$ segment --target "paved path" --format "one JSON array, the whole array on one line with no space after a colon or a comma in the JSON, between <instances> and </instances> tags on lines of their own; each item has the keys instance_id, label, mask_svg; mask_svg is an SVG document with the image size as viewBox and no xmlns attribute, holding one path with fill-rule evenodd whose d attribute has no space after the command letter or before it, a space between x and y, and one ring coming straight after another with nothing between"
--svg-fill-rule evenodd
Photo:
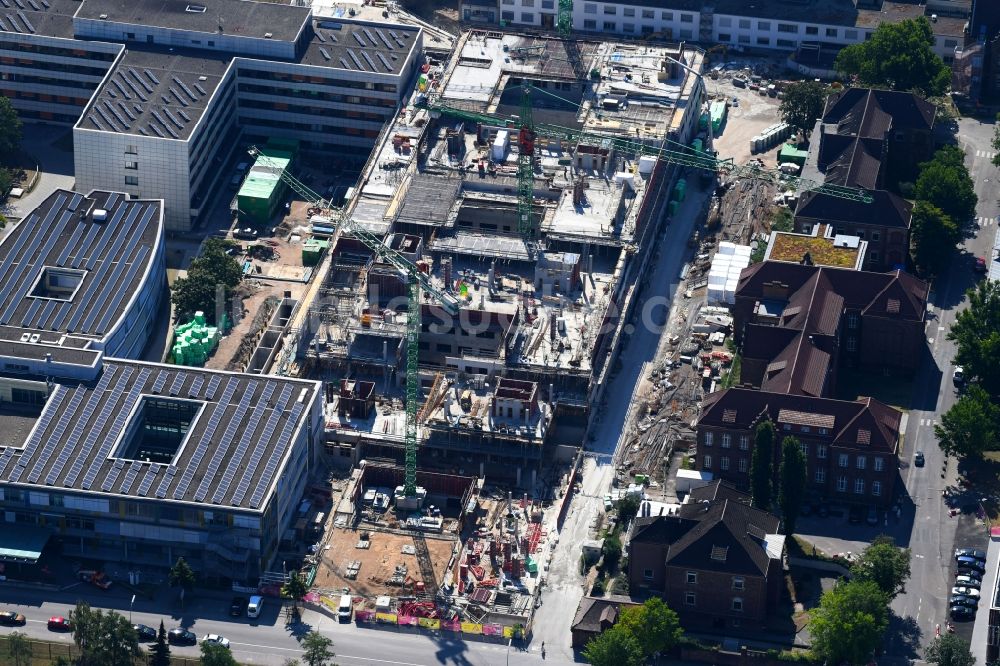
<instances>
[{"instance_id":1,"label":"paved path","mask_svg":"<svg viewBox=\"0 0 1000 666\"><path fill-rule=\"evenodd\" d=\"M33 124L24 124L22 148L40 162L41 175L33 190L22 198L8 200L3 214L19 219L36 207L57 188L72 188L75 182L72 152L59 149L52 144L71 129L49 125Z\"/></svg>"}]
</instances>

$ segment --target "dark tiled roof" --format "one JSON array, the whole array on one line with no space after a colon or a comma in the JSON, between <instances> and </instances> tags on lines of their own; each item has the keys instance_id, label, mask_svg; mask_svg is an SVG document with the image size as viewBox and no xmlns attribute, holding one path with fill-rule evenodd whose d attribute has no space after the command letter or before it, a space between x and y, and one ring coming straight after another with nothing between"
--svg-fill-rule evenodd
<instances>
[{"instance_id":1,"label":"dark tiled roof","mask_svg":"<svg viewBox=\"0 0 1000 666\"><path fill-rule=\"evenodd\" d=\"M884 142L880 139L855 137L847 135L823 133L819 138L820 146L818 167L825 175L825 182L838 185L864 188L870 190L880 188L882 181L882 165L884 158Z\"/></svg>"},{"instance_id":2,"label":"dark tiled roof","mask_svg":"<svg viewBox=\"0 0 1000 666\"><path fill-rule=\"evenodd\" d=\"M623 606L627 607L640 605L628 597L620 596L614 596L607 598L584 597L581 601L570 629L591 632L601 632L613 625L617 620Z\"/></svg>"},{"instance_id":3,"label":"dark tiled roof","mask_svg":"<svg viewBox=\"0 0 1000 666\"><path fill-rule=\"evenodd\" d=\"M910 92L871 89L867 88L849 88L829 96L822 118L824 124L837 124L837 134L883 139L889 130L930 130L933 126L935 115L935 106Z\"/></svg>"},{"instance_id":4,"label":"dark tiled roof","mask_svg":"<svg viewBox=\"0 0 1000 666\"><path fill-rule=\"evenodd\" d=\"M741 388L731 388L709 395L704 402L699 424L717 427L751 429L765 412L775 423L783 423L782 417L792 419L789 423L800 423L802 414L810 414L822 420L831 431L831 441L842 446L889 453L897 451L901 414L896 410L872 398L864 398L857 401L846 401L802 395L796 395ZM722 412L728 409L737 410L738 418L736 424L722 422ZM858 430L870 431L867 444L859 444Z\"/></svg>"},{"instance_id":5,"label":"dark tiled roof","mask_svg":"<svg viewBox=\"0 0 1000 666\"><path fill-rule=\"evenodd\" d=\"M912 207L910 203L895 194L882 190L876 190L870 193L873 197L873 201L869 203L851 201L821 193L807 192L801 195L796 212L796 218L807 218L831 222L848 222L906 229L910 227Z\"/></svg>"},{"instance_id":6,"label":"dark tiled roof","mask_svg":"<svg viewBox=\"0 0 1000 666\"><path fill-rule=\"evenodd\" d=\"M694 488L690 491L689 496L691 502L713 501L725 499L748 504L751 502L751 496L732 485L720 479L718 479L706 485Z\"/></svg>"},{"instance_id":7,"label":"dark tiled roof","mask_svg":"<svg viewBox=\"0 0 1000 666\"><path fill-rule=\"evenodd\" d=\"M743 502L723 499L714 501L681 505L680 513L689 522L694 523L690 529L669 545L666 561L668 566L689 566L704 570L711 570L767 576L774 560L768 555L762 537L768 534L776 534L780 522L777 517ZM725 548L725 558L712 557L713 553L719 554Z\"/></svg>"}]
</instances>

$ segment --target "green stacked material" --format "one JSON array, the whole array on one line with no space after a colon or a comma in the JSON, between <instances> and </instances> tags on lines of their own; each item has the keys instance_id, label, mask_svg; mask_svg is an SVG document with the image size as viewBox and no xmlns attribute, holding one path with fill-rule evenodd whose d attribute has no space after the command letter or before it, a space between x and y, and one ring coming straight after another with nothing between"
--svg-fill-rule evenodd
<instances>
[{"instance_id":1,"label":"green stacked material","mask_svg":"<svg viewBox=\"0 0 1000 666\"><path fill-rule=\"evenodd\" d=\"M675 200L676 201L670 201L668 205L668 213L671 217L676 215L678 211L679 207L679 202Z\"/></svg>"},{"instance_id":2,"label":"green stacked material","mask_svg":"<svg viewBox=\"0 0 1000 666\"><path fill-rule=\"evenodd\" d=\"M280 206L286 186L280 178L281 169L288 168L294 157L292 152L265 147L261 152L263 159L259 158L250 171L237 195L237 203L243 221L261 225L267 225Z\"/></svg>"},{"instance_id":3,"label":"green stacked material","mask_svg":"<svg viewBox=\"0 0 1000 666\"><path fill-rule=\"evenodd\" d=\"M526 570L531 574L537 574L538 570L538 565L536 561L533 557L529 555L526 559Z\"/></svg>"},{"instance_id":4,"label":"green stacked material","mask_svg":"<svg viewBox=\"0 0 1000 666\"><path fill-rule=\"evenodd\" d=\"M702 113L699 118L699 130L705 130L708 128L708 124L711 116L707 113Z\"/></svg>"},{"instance_id":5,"label":"green stacked material","mask_svg":"<svg viewBox=\"0 0 1000 666\"><path fill-rule=\"evenodd\" d=\"M210 355L217 347L220 337L218 327L207 326L203 311L197 311L193 320L185 324L175 327L175 336L172 351L175 365L203 366Z\"/></svg>"},{"instance_id":6,"label":"green stacked material","mask_svg":"<svg viewBox=\"0 0 1000 666\"><path fill-rule=\"evenodd\" d=\"M673 201L680 202L684 201L686 194L686 179L679 179L676 184L674 190L672 198Z\"/></svg>"},{"instance_id":7,"label":"green stacked material","mask_svg":"<svg viewBox=\"0 0 1000 666\"><path fill-rule=\"evenodd\" d=\"M703 141L699 138L695 138L691 146L695 153L699 153L703 152Z\"/></svg>"},{"instance_id":8,"label":"green stacked material","mask_svg":"<svg viewBox=\"0 0 1000 666\"><path fill-rule=\"evenodd\" d=\"M323 254L329 247L329 241L314 239L309 239L303 243L302 250L302 260L303 266L314 266L318 265Z\"/></svg>"},{"instance_id":9,"label":"green stacked material","mask_svg":"<svg viewBox=\"0 0 1000 666\"><path fill-rule=\"evenodd\" d=\"M728 107L725 101L713 101L710 106L710 111L713 134L718 135L724 122L725 122L728 111Z\"/></svg>"},{"instance_id":10,"label":"green stacked material","mask_svg":"<svg viewBox=\"0 0 1000 666\"><path fill-rule=\"evenodd\" d=\"M779 155L779 164L788 163L793 163L803 167L808 155L808 151L800 149L795 145L791 143L787 143L782 146Z\"/></svg>"}]
</instances>

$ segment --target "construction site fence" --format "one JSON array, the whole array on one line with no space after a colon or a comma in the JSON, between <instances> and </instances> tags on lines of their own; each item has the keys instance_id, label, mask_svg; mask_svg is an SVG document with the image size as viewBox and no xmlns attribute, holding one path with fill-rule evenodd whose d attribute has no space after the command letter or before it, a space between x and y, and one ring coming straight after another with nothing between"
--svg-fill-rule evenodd
<instances>
[{"instance_id":1,"label":"construction site fence","mask_svg":"<svg viewBox=\"0 0 1000 666\"><path fill-rule=\"evenodd\" d=\"M557 528L561 529L568 512L574 493L577 478L584 456L584 452L582 448L578 450L568 474L568 481L566 491L563 496L561 502L557 515Z\"/></svg>"},{"instance_id":2,"label":"construction site fence","mask_svg":"<svg viewBox=\"0 0 1000 666\"><path fill-rule=\"evenodd\" d=\"M31 650L30 664L35 665L54 662L61 657L75 663L82 655L81 650L71 643L70 644L28 639ZM190 658L171 655L170 662L171 666L198 666L201 662L199 658ZM4 636L0 638L0 664L14 663L9 657L8 637ZM153 661L147 651L137 657L133 663L137 666L147 666ZM30 663L26 661L21 663Z\"/></svg>"},{"instance_id":3,"label":"construction site fence","mask_svg":"<svg viewBox=\"0 0 1000 666\"><path fill-rule=\"evenodd\" d=\"M391 612L381 612L369 610L357 610L355 614L355 619L359 625L379 624L406 627L414 627L434 631L445 631L472 636L482 636L513 639L520 638L524 628L517 626L510 626L497 623L484 623L466 622L455 620L409 616Z\"/></svg>"}]
</instances>

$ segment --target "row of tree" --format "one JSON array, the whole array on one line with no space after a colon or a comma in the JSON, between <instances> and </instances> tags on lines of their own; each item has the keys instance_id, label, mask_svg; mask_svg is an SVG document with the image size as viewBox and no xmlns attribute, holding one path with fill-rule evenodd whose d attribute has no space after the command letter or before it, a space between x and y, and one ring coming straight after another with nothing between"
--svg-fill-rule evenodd
<instances>
[{"instance_id":1,"label":"row of tree","mask_svg":"<svg viewBox=\"0 0 1000 666\"><path fill-rule=\"evenodd\" d=\"M788 436L782 440L778 473L775 475L774 460L775 429L773 423L768 419L758 424L755 433L755 441L751 457L750 488L753 505L763 510L769 510L776 493L783 520L785 534L790 535L794 533L797 520L801 511L807 483L807 473L806 460L801 444L797 438Z\"/></svg>"},{"instance_id":2,"label":"row of tree","mask_svg":"<svg viewBox=\"0 0 1000 666\"><path fill-rule=\"evenodd\" d=\"M185 277L179 278L174 282L171 297L179 315L190 315L198 311L203 311L209 320L218 325L216 314L223 311L235 288L242 281L243 271L239 262L227 252L234 246L230 241L210 237L204 242L201 255L192 261Z\"/></svg>"},{"instance_id":3,"label":"row of tree","mask_svg":"<svg viewBox=\"0 0 1000 666\"><path fill-rule=\"evenodd\" d=\"M913 192L916 201L913 208L911 225L914 260L917 266L931 274L935 274L948 265L952 258L954 248L962 236L963 229L974 217L978 200L970 174L964 163L965 152L957 146L944 146L937 150L930 161L921 164Z\"/></svg>"}]
</instances>

